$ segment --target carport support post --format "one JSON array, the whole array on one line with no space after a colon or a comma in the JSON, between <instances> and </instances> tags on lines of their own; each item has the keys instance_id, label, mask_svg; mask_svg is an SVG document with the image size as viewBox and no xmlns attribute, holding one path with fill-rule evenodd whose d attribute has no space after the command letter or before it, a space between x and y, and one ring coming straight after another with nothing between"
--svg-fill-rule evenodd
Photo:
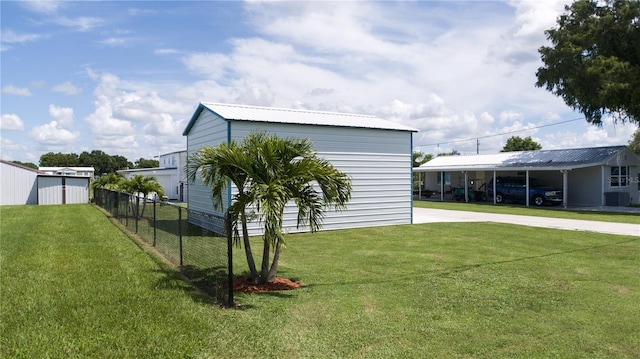
<instances>
[{"instance_id":1,"label":"carport support post","mask_svg":"<svg viewBox=\"0 0 640 359\"><path fill-rule=\"evenodd\" d=\"M463 171L464 175L464 188L465 202L469 202L468 191L468 175L467 171Z\"/></svg>"},{"instance_id":2,"label":"carport support post","mask_svg":"<svg viewBox=\"0 0 640 359\"><path fill-rule=\"evenodd\" d=\"M568 205L568 195L567 191L568 187L568 170L560 170L563 175L563 208L566 209Z\"/></svg>"},{"instance_id":3,"label":"carport support post","mask_svg":"<svg viewBox=\"0 0 640 359\"><path fill-rule=\"evenodd\" d=\"M526 173L526 185L525 189L526 203L526 207L528 207L530 206L529 189L530 185L529 180L529 170L527 170Z\"/></svg>"},{"instance_id":4,"label":"carport support post","mask_svg":"<svg viewBox=\"0 0 640 359\"><path fill-rule=\"evenodd\" d=\"M441 183L441 201L444 202L444 187L445 189L444 182L445 181L444 178L445 172L443 171L441 171L441 177L440 175Z\"/></svg>"},{"instance_id":5,"label":"carport support post","mask_svg":"<svg viewBox=\"0 0 640 359\"><path fill-rule=\"evenodd\" d=\"M493 203L494 205L497 204L496 201L496 172L494 169L493 174L492 186L493 188Z\"/></svg>"}]
</instances>

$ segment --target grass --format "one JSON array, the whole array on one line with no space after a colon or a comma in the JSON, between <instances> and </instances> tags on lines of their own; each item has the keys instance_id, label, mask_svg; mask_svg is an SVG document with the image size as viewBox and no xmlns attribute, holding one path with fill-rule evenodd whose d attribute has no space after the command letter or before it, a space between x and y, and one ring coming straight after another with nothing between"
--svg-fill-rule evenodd
<instances>
[{"instance_id":1,"label":"grass","mask_svg":"<svg viewBox=\"0 0 640 359\"><path fill-rule=\"evenodd\" d=\"M472 202L468 203L458 202L443 202L431 200L418 200L413 201L414 207L480 212L506 214L521 215L544 217L572 219L623 223L640 224L640 215L636 213L593 211L562 209L561 207L546 206L538 208L536 207L528 207L521 205L512 205L508 204L494 205L490 203L476 203Z\"/></svg>"},{"instance_id":2,"label":"grass","mask_svg":"<svg viewBox=\"0 0 640 359\"><path fill-rule=\"evenodd\" d=\"M181 280L174 270L141 250L99 211L88 205L1 207L1 356L15 358L80 357L193 358L514 358L634 358L640 351L638 339L640 286L637 269L640 264L640 238L486 223L458 223L407 225L292 235L281 258L280 275L299 279L305 285L296 291L261 294L236 294L237 309L221 309ZM241 250L236 250L236 271L245 271ZM256 242L254 252L262 251Z\"/></svg>"}]
</instances>

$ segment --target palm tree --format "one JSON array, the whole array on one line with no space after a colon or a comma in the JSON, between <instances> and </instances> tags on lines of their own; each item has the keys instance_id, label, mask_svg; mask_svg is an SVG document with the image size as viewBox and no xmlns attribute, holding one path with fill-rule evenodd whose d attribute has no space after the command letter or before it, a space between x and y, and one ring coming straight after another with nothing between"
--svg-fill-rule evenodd
<instances>
[{"instance_id":1,"label":"palm tree","mask_svg":"<svg viewBox=\"0 0 640 359\"><path fill-rule=\"evenodd\" d=\"M237 233L237 219L246 218L247 209L252 208L255 212L255 217L263 226L263 253L261 269L259 277L252 269L252 279L259 284L275 280L280 252L285 240L282 228L285 207L291 202L298 208L297 227L308 226L312 233L320 229L327 209L333 208L337 210L344 209L351 196L351 180L347 174L338 170L328 161L319 157L314 151L311 141L307 139L283 138L261 132L254 132L245 137L240 145L233 142L227 145L223 144L211 149L202 148L188 160L188 175L191 180L195 179L197 170L201 169L201 180L212 187L214 203L220 209L222 192L226 185L230 181L241 185L228 210L232 218L234 232ZM202 162L205 151L233 152L233 156L227 153L227 159L233 157L237 162ZM243 233L246 237L246 223L243 223ZM214 171L227 174L213 176ZM274 251L272 262L270 256L272 247ZM246 252L250 254L250 249L245 248ZM220 169L219 164L227 166ZM247 236L244 244L248 243Z\"/></svg>"},{"instance_id":2,"label":"palm tree","mask_svg":"<svg viewBox=\"0 0 640 359\"><path fill-rule=\"evenodd\" d=\"M198 178L206 185L212 188L212 200L214 208L224 210L223 194L228 188L229 182L233 183L237 191L233 198L229 212L234 216L231 220L234 238L237 244L239 239L238 220L241 224L245 254L252 279L256 284L258 280L258 274L252 254L247 225L248 218L246 213L247 199L245 192L249 180L247 171L252 159L249 152L235 141L225 144L221 144L215 147L204 147L190 155L187 162L186 172L188 180L192 183Z\"/></svg>"},{"instance_id":3,"label":"palm tree","mask_svg":"<svg viewBox=\"0 0 640 359\"><path fill-rule=\"evenodd\" d=\"M110 173L100 177L96 180L91 183L91 187L95 190L97 188L103 188L113 190L120 188L122 181L123 183L124 178L122 175L114 173Z\"/></svg>"},{"instance_id":4,"label":"palm tree","mask_svg":"<svg viewBox=\"0 0 640 359\"><path fill-rule=\"evenodd\" d=\"M160 199L164 199L164 189L161 184L157 181L156 177L152 176L135 175L129 179L125 181L121 184L121 188L130 193L136 195L141 195L143 198L143 206L142 210L139 215L139 218L143 216L146 205L146 200L149 194L156 193Z\"/></svg>"}]
</instances>

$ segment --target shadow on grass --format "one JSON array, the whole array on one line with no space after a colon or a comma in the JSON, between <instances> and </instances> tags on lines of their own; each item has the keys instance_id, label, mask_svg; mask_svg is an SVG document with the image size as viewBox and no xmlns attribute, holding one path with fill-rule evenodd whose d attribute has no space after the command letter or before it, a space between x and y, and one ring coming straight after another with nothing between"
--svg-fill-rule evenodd
<instances>
[{"instance_id":1,"label":"shadow on grass","mask_svg":"<svg viewBox=\"0 0 640 359\"><path fill-rule=\"evenodd\" d=\"M182 290L187 294L195 301L200 303L215 304L224 306L228 305L228 275L225 267L198 268L193 266L184 266L179 271L175 271L159 269L153 271L165 275L155 283L158 288L173 290Z\"/></svg>"}]
</instances>

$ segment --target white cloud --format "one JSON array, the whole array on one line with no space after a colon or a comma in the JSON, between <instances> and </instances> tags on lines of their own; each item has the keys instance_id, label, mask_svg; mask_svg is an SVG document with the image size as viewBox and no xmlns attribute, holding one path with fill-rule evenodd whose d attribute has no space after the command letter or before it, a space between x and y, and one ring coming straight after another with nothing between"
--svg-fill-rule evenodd
<instances>
[{"instance_id":1,"label":"white cloud","mask_svg":"<svg viewBox=\"0 0 640 359\"><path fill-rule=\"evenodd\" d=\"M14 31L9 29L2 30L1 37L2 43L23 43L27 42L34 41L41 38L42 36L38 34L28 33L18 33Z\"/></svg>"},{"instance_id":2,"label":"white cloud","mask_svg":"<svg viewBox=\"0 0 640 359\"><path fill-rule=\"evenodd\" d=\"M123 46L127 44L129 40L125 38L121 37L109 37L111 38L107 38L100 41L98 42L101 44L109 46L115 46L113 47L119 46Z\"/></svg>"},{"instance_id":3,"label":"white cloud","mask_svg":"<svg viewBox=\"0 0 640 359\"><path fill-rule=\"evenodd\" d=\"M69 95L75 95L81 92L81 89L76 86L72 83L72 82L69 81L62 83L53 87L53 91L56 92L63 93Z\"/></svg>"},{"instance_id":4,"label":"white cloud","mask_svg":"<svg viewBox=\"0 0 640 359\"><path fill-rule=\"evenodd\" d=\"M99 27L103 25L105 21L103 19L95 17L83 17L71 18L63 16L59 17L56 17L52 19L54 23L61 26L73 28L81 32L85 32L97 27Z\"/></svg>"},{"instance_id":5,"label":"white cloud","mask_svg":"<svg viewBox=\"0 0 640 359\"><path fill-rule=\"evenodd\" d=\"M168 48L161 48L154 50L154 53L160 55L175 54L179 54L177 53L181 52L176 49Z\"/></svg>"},{"instance_id":6,"label":"white cloud","mask_svg":"<svg viewBox=\"0 0 640 359\"><path fill-rule=\"evenodd\" d=\"M5 131L20 131L24 130L24 123L17 114L2 114L0 118L0 130Z\"/></svg>"},{"instance_id":7,"label":"white cloud","mask_svg":"<svg viewBox=\"0 0 640 359\"><path fill-rule=\"evenodd\" d=\"M55 14L58 10L64 6L65 1L45 0L47 1L22 1L20 4L32 11L41 13L46 14Z\"/></svg>"},{"instance_id":8,"label":"white cloud","mask_svg":"<svg viewBox=\"0 0 640 359\"><path fill-rule=\"evenodd\" d=\"M52 148L69 147L77 141L79 137L79 132L72 132L64 128L57 123L57 121L51 121L50 123L43 125L34 127L28 136L42 146L43 145L48 148Z\"/></svg>"},{"instance_id":9,"label":"white cloud","mask_svg":"<svg viewBox=\"0 0 640 359\"><path fill-rule=\"evenodd\" d=\"M21 88L12 85L8 85L3 87L2 88L2 92L8 94L22 96L30 96L32 95L30 89L25 87Z\"/></svg>"},{"instance_id":10,"label":"white cloud","mask_svg":"<svg viewBox=\"0 0 640 359\"><path fill-rule=\"evenodd\" d=\"M52 104L49 107L49 113L57 122L60 127L67 129L73 127L73 109L65 107L59 107Z\"/></svg>"}]
</instances>

